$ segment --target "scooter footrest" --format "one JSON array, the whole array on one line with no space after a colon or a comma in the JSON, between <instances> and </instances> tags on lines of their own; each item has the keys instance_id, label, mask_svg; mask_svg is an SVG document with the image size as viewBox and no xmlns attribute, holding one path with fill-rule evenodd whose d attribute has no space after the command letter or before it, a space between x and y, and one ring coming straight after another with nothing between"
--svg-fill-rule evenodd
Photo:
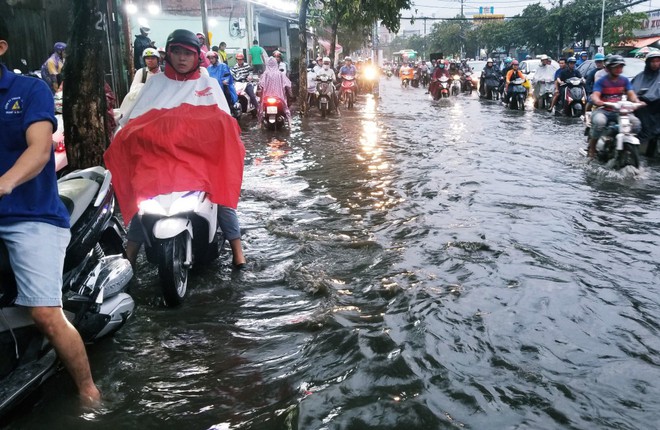
<instances>
[{"instance_id":1,"label":"scooter footrest","mask_svg":"<svg viewBox=\"0 0 660 430\"><path fill-rule=\"evenodd\" d=\"M4 412L11 405L25 397L39 385L44 377L50 376L49 372L53 370L57 359L56 353L51 350L38 360L20 366L11 373L8 377L1 381L0 386L0 413Z\"/></svg>"}]
</instances>

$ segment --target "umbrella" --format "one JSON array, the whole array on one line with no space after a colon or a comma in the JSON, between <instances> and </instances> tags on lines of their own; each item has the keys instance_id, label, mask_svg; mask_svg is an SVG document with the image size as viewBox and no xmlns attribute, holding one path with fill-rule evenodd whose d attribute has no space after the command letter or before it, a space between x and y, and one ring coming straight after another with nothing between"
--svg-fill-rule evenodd
<instances>
[{"instance_id":1,"label":"umbrella","mask_svg":"<svg viewBox=\"0 0 660 430\"><path fill-rule=\"evenodd\" d=\"M635 56L652 52L660 51L660 49L653 47L648 46L636 49L635 49L629 52L629 54L635 55Z\"/></svg>"}]
</instances>

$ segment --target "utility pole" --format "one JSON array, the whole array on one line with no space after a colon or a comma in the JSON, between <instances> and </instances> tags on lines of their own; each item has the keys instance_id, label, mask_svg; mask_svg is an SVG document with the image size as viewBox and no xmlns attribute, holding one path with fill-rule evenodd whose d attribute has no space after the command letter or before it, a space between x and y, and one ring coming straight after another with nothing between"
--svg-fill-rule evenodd
<instances>
[{"instance_id":1,"label":"utility pole","mask_svg":"<svg viewBox=\"0 0 660 430\"><path fill-rule=\"evenodd\" d=\"M558 43L558 47L557 58L561 58L563 51L563 17L563 0L559 0L559 20L560 24L559 26Z\"/></svg>"},{"instance_id":2,"label":"utility pole","mask_svg":"<svg viewBox=\"0 0 660 430\"><path fill-rule=\"evenodd\" d=\"M202 21L202 31L205 37L207 42L210 47L210 40L208 32L207 6L206 0L200 0L200 4Z\"/></svg>"},{"instance_id":3,"label":"utility pole","mask_svg":"<svg viewBox=\"0 0 660 430\"><path fill-rule=\"evenodd\" d=\"M460 0L461 4L461 12L460 14L461 18L464 18L464 1L466 0Z\"/></svg>"},{"instance_id":4,"label":"utility pole","mask_svg":"<svg viewBox=\"0 0 660 430\"><path fill-rule=\"evenodd\" d=\"M422 56L424 60L426 60L426 56L427 38L427 26L426 28L427 22L427 18L424 18L424 28L423 47L423 51Z\"/></svg>"}]
</instances>

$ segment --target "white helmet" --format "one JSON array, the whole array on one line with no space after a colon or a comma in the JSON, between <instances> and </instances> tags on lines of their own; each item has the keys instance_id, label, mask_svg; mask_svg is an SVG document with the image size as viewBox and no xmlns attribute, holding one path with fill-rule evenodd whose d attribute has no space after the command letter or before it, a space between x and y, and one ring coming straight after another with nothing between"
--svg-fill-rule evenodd
<instances>
[{"instance_id":1,"label":"white helmet","mask_svg":"<svg viewBox=\"0 0 660 430\"><path fill-rule=\"evenodd\" d=\"M329 63L331 62L330 58L326 56L327 57L323 57L322 62L326 63L325 62Z\"/></svg>"},{"instance_id":2,"label":"white helmet","mask_svg":"<svg viewBox=\"0 0 660 430\"><path fill-rule=\"evenodd\" d=\"M147 48L143 51L142 56L143 58L150 57L155 57L160 58L160 55L157 49L153 48Z\"/></svg>"},{"instance_id":3,"label":"white helmet","mask_svg":"<svg viewBox=\"0 0 660 430\"><path fill-rule=\"evenodd\" d=\"M539 59L542 61L547 60L550 58L546 55L544 54L539 57Z\"/></svg>"},{"instance_id":4,"label":"white helmet","mask_svg":"<svg viewBox=\"0 0 660 430\"><path fill-rule=\"evenodd\" d=\"M488 64L488 62L493 63L494 62L492 58L488 58L486 61Z\"/></svg>"}]
</instances>

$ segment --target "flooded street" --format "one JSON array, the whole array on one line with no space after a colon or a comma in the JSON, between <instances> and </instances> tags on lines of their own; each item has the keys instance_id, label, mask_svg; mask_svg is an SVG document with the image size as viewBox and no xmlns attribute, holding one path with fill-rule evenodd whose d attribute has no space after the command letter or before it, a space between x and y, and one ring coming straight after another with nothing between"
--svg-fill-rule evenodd
<instances>
[{"instance_id":1,"label":"flooded street","mask_svg":"<svg viewBox=\"0 0 660 430\"><path fill-rule=\"evenodd\" d=\"M577 150L585 141L581 122L532 111L510 112L496 102L480 101L475 93L433 104L422 88L402 90L395 79L381 81L381 101L361 95L354 111L343 111L341 117L295 119L291 132L260 131L249 117L242 120L247 155L239 214L248 264L247 271L232 272L227 250L212 266L190 276L188 301L178 310L159 305L156 269L142 259L133 292L137 307L133 318L115 337L88 348L94 375L107 401L100 413L81 413L69 376L62 371L49 381L34 409L14 417L8 429L53 429L320 429L660 429L660 164L644 158L641 170L616 172L586 162Z\"/></svg>"}]
</instances>

